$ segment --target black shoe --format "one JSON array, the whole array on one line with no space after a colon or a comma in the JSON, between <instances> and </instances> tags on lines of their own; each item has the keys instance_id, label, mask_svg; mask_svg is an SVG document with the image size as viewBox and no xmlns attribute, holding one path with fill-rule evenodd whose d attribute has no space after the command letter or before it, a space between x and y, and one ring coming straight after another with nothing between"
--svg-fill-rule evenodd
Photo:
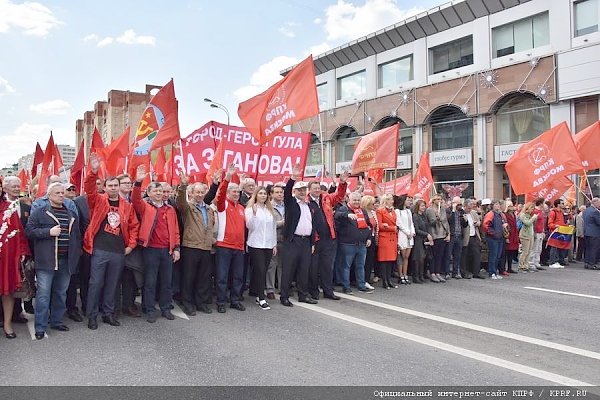
<instances>
[{"instance_id":1,"label":"black shoe","mask_svg":"<svg viewBox=\"0 0 600 400\"><path fill-rule=\"evenodd\" d=\"M20 315L13 315L12 320L12 322L17 323L27 323L28 321L28 319L19 314Z\"/></svg>"},{"instance_id":2,"label":"black shoe","mask_svg":"<svg viewBox=\"0 0 600 400\"><path fill-rule=\"evenodd\" d=\"M600 270L600 267L596 265L592 265L590 269L595 270Z\"/></svg>"},{"instance_id":3,"label":"black shoe","mask_svg":"<svg viewBox=\"0 0 600 400\"><path fill-rule=\"evenodd\" d=\"M293 303L288 299L281 299L280 302L283 306L292 307L293 307Z\"/></svg>"},{"instance_id":4,"label":"black shoe","mask_svg":"<svg viewBox=\"0 0 600 400\"><path fill-rule=\"evenodd\" d=\"M464 279L472 279L473 277L473 275L469 273L468 273L464 275L463 278Z\"/></svg>"},{"instance_id":5,"label":"black shoe","mask_svg":"<svg viewBox=\"0 0 600 400\"><path fill-rule=\"evenodd\" d=\"M546 268L541 266L536 267L537 270L542 270L542 271L546 270Z\"/></svg>"},{"instance_id":6,"label":"black shoe","mask_svg":"<svg viewBox=\"0 0 600 400\"><path fill-rule=\"evenodd\" d=\"M24 302L23 303L24 307L24 311L29 314L33 314L35 313L33 305L31 301L26 301Z\"/></svg>"},{"instance_id":7,"label":"black shoe","mask_svg":"<svg viewBox=\"0 0 600 400\"><path fill-rule=\"evenodd\" d=\"M319 295L313 296L314 295L309 296L314 300L318 301L319 299Z\"/></svg>"},{"instance_id":8,"label":"black shoe","mask_svg":"<svg viewBox=\"0 0 600 400\"><path fill-rule=\"evenodd\" d=\"M271 293L267 293L267 299L271 300L275 300L275 296L274 293L270 292Z\"/></svg>"},{"instance_id":9,"label":"black shoe","mask_svg":"<svg viewBox=\"0 0 600 400\"><path fill-rule=\"evenodd\" d=\"M217 308L218 313L225 313L226 311L226 309L224 305L220 304L219 305L218 303Z\"/></svg>"},{"instance_id":10,"label":"black shoe","mask_svg":"<svg viewBox=\"0 0 600 400\"><path fill-rule=\"evenodd\" d=\"M420 281L417 277L413 277L412 280L413 283L417 284L421 284L424 283Z\"/></svg>"},{"instance_id":11,"label":"black shoe","mask_svg":"<svg viewBox=\"0 0 600 400\"><path fill-rule=\"evenodd\" d=\"M133 317L141 317L142 314L141 313L140 309L135 305L122 309L123 314Z\"/></svg>"},{"instance_id":12,"label":"black shoe","mask_svg":"<svg viewBox=\"0 0 600 400\"><path fill-rule=\"evenodd\" d=\"M91 330L95 330L99 327L98 326L96 318L89 318L88 321L88 328Z\"/></svg>"},{"instance_id":13,"label":"black shoe","mask_svg":"<svg viewBox=\"0 0 600 400\"><path fill-rule=\"evenodd\" d=\"M166 318L168 320L174 320L175 318L173 314L172 314L170 310L166 310L161 312L162 317Z\"/></svg>"},{"instance_id":14,"label":"black shoe","mask_svg":"<svg viewBox=\"0 0 600 400\"><path fill-rule=\"evenodd\" d=\"M311 298L311 297L307 297L305 298L299 299L299 302L310 304L318 304L318 301Z\"/></svg>"},{"instance_id":15,"label":"black shoe","mask_svg":"<svg viewBox=\"0 0 600 400\"><path fill-rule=\"evenodd\" d=\"M324 295L324 299L325 298L332 300L338 300L342 299L338 296L334 294L330 294L332 295Z\"/></svg>"},{"instance_id":16,"label":"black shoe","mask_svg":"<svg viewBox=\"0 0 600 400\"><path fill-rule=\"evenodd\" d=\"M352 290L348 288L349 289L343 289L343 293L348 295L352 295L353 294Z\"/></svg>"},{"instance_id":17,"label":"black shoe","mask_svg":"<svg viewBox=\"0 0 600 400\"><path fill-rule=\"evenodd\" d=\"M207 307L209 306L205 304L203 304L197 307L197 311L199 311L206 314L211 314L212 312L211 308Z\"/></svg>"},{"instance_id":18,"label":"black shoe","mask_svg":"<svg viewBox=\"0 0 600 400\"><path fill-rule=\"evenodd\" d=\"M154 312L146 315L146 321L150 323L155 323L156 321L156 315Z\"/></svg>"},{"instance_id":19,"label":"black shoe","mask_svg":"<svg viewBox=\"0 0 600 400\"><path fill-rule=\"evenodd\" d=\"M245 309L246 309L244 305L240 303L234 303L230 305L230 308L235 309L237 309L239 311L245 311Z\"/></svg>"},{"instance_id":20,"label":"black shoe","mask_svg":"<svg viewBox=\"0 0 600 400\"><path fill-rule=\"evenodd\" d=\"M103 322L108 324L112 326L119 326L121 325L120 322L115 319L113 315L106 315L108 316L103 316L102 319Z\"/></svg>"},{"instance_id":21,"label":"black shoe","mask_svg":"<svg viewBox=\"0 0 600 400\"><path fill-rule=\"evenodd\" d=\"M40 340L44 339L45 335L45 332L35 332L35 336L36 340Z\"/></svg>"},{"instance_id":22,"label":"black shoe","mask_svg":"<svg viewBox=\"0 0 600 400\"><path fill-rule=\"evenodd\" d=\"M76 322L81 322L83 321L83 317L80 314L78 310L68 311L67 316L68 318Z\"/></svg>"},{"instance_id":23,"label":"black shoe","mask_svg":"<svg viewBox=\"0 0 600 400\"><path fill-rule=\"evenodd\" d=\"M8 339L15 339L17 336L15 332L10 333L6 333L5 331L5 337Z\"/></svg>"},{"instance_id":24,"label":"black shoe","mask_svg":"<svg viewBox=\"0 0 600 400\"><path fill-rule=\"evenodd\" d=\"M64 325L51 326L51 329L60 331L65 332L70 330L67 325L62 324Z\"/></svg>"}]
</instances>

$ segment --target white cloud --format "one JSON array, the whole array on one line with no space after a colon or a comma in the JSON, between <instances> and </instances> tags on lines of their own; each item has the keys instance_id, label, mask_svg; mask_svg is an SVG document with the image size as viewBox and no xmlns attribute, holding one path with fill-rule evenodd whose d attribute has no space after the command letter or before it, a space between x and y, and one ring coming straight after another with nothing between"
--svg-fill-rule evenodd
<instances>
[{"instance_id":1,"label":"white cloud","mask_svg":"<svg viewBox=\"0 0 600 400\"><path fill-rule=\"evenodd\" d=\"M337 4L329 6L325 11L326 19L324 26L327 36L327 41L349 41L366 35L415 15L425 10L416 6L406 10L398 7L394 0L366 0L365 4L361 6L357 6L343 0L338 0Z\"/></svg>"},{"instance_id":2,"label":"white cloud","mask_svg":"<svg viewBox=\"0 0 600 400\"><path fill-rule=\"evenodd\" d=\"M274 58L270 61L260 66L251 76L249 85L242 87L234 91L234 95L239 101L243 101L253 96L262 92L282 78L279 72L299 62L296 58L284 56L279 56Z\"/></svg>"},{"instance_id":3,"label":"white cloud","mask_svg":"<svg viewBox=\"0 0 600 400\"><path fill-rule=\"evenodd\" d=\"M88 35L83 38L83 41L93 41L97 42L99 39L98 35L97 35L93 33Z\"/></svg>"},{"instance_id":4,"label":"white cloud","mask_svg":"<svg viewBox=\"0 0 600 400\"><path fill-rule=\"evenodd\" d=\"M296 36L295 32L290 29L286 27L280 27L278 30L282 35L287 37L289 38L293 38Z\"/></svg>"},{"instance_id":5,"label":"white cloud","mask_svg":"<svg viewBox=\"0 0 600 400\"><path fill-rule=\"evenodd\" d=\"M33 104L29 106L30 111L44 115L62 115L71 109L71 105L67 102L60 99L56 99L52 100L38 104Z\"/></svg>"},{"instance_id":6,"label":"white cloud","mask_svg":"<svg viewBox=\"0 0 600 400\"><path fill-rule=\"evenodd\" d=\"M322 19L318 17L314 19L313 22L314 24L318 24L317 25L322 23Z\"/></svg>"},{"instance_id":7,"label":"white cloud","mask_svg":"<svg viewBox=\"0 0 600 400\"><path fill-rule=\"evenodd\" d=\"M145 36L137 35L133 29L128 29L120 36L116 38L117 42L131 45L135 44L148 45L154 46L156 43L156 38L152 36Z\"/></svg>"},{"instance_id":8,"label":"white cloud","mask_svg":"<svg viewBox=\"0 0 600 400\"><path fill-rule=\"evenodd\" d=\"M0 78L0 97L4 95L5 94L14 93L15 91L15 89L11 86L7 80L1 77Z\"/></svg>"},{"instance_id":9,"label":"white cloud","mask_svg":"<svg viewBox=\"0 0 600 400\"><path fill-rule=\"evenodd\" d=\"M21 29L25 34L30 35L44 37L53 29L62 24L54 15L50 9L40 3L34 2L27 2L20 4L16 4L9 0L0 0L0 33L8 32L12 28Z\"/></svg>"},{"instance_id":10,"label":"white cloud","mask_svg":"<svg viewBox=\"0 0 600 400\"><path fill-rule=\"evenodd\" d=\"M317 45L312 46L308 51L307 55L312 54L314 58L315 57L328 51L332 49L332 46L326 42L324 42Z\"/></svg>"},{"instance_id":11,"label":"white cloud","mask_svg":"<svg viewBox=\"0 0 600 400\"><path fill-rule=\"evenodd\" d=\"M52 129L54 140L56 144L68 144L73 145L75 136L72 129L54 129L50 124L37 124L23 123L15 129L15 131L7 135L0 136L0 140L4 143L10 143L10 146L0 146L0 159L7 164L12 163L16 163L20 157L28 154L34 152L36 143L39 142L44 149Z\"/></svg>"},{"instance_id":12,"label":"white cloud","mask_svg":"<svg viewBox=\"0 0 600 400\"><path fill-rule=\"evenodd\" d=\"M98 47L103 47L112 44L114 40L112 37L106 37L101 40L98 41L97 46Z\"/></svg>"}]
</instances>

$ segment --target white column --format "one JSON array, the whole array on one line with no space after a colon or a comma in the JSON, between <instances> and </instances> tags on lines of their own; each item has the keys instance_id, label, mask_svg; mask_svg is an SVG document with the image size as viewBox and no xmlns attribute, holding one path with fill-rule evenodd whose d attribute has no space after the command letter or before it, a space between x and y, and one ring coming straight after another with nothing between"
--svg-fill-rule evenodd
<instances>
[{"instance_id":1,"label":"white column","mask_svg":"<svg viewBox=\"0 0 600 400\"><path fill-rule=\"evenodd\" d=\"M486 151L487 142L486 137L487 132L486 119L485 115L477 115L477 123L475 131L475 141L476 145L474 157L474 165L475 169L474 174L474 194L477 199L482 199L487 197L487 186L486 182L487 164L491 161L492 165L494 160L487 160Z\"/></svg>"}]
</instances>

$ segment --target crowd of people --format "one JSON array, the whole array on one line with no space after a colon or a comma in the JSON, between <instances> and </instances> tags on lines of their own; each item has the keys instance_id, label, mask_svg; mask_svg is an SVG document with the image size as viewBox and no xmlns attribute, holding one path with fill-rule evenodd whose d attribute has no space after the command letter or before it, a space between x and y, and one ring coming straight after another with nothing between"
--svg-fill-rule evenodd
<instances>
[{"instance_id":1,"label":"crowd of people","mask_svg":"<svg viewBox=\"0 0 600 400\"><path fill-rule=\"evenodd\" d=\"M12 323L28 322L22 310L35 315L35 339L43 339L48 328L68 332L64 317L80 323L86 318L88 329L98 330L98 318L110 326L120 326L123 314L156 323L157 315L173 321L173 301L177 301L188 316L211 312L225 313L227 308L245 311L244 296L250 296L261 310L269 310L277 295L282 306L293 307L292 294L296 292L298 301L316 305L320 299L339 300L336 289L346 294L396 289L401 285L447 282L452 279L484 279L499 280L516 273L531 273L550 268L562 268L570 262L584 260L586 269L600 270L600 198L593 198L587 207L566 206L562 198L550 204L542 199L522 204L509 200L445 198L436 193L429 199L384 193L377 187L374 194L366 194L362 185L349 193L347 172L340 175L337 183L328 188L318 181L302 182L300 167L295 167L289 180L264 187L244 175L239 183L234 183L235 165L214 174L211 184L193 182L183 173L176 191L166 183L152 182L142 191L147 174L142 166L133 180L128 174L99 179L100 160L92 153L82 195L72 184L62 184L58 176L48 178L46 194L33 201L20 194L21 182L13 175L2 182L0 245L0 287L5 337L16 338ZM35 299L14 299L23 281L23 265L30 259L34 260L36 289ZM566 234L556 240L551 235L570 225L576 227L573 241ZM142 295L141 310L134 301L138 294Z\"/></svg>"}]
</instances>

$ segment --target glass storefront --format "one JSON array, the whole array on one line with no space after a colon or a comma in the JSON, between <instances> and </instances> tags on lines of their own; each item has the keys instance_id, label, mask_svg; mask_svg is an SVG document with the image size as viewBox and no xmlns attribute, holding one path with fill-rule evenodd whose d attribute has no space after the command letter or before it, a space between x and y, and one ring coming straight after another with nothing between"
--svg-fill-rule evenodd
<instances>
[{"instance_id":1,"label":"glass storefront","mask_svg":"<svg viewBox=\"0 0 600 400\"><path fill-rule=\"evenodd\" d=\"M498 145L530 141L550 128L550 106L542 101L531 95L525 94L520 94L508 97L498 109L496 115L496 144Z\"/></svg>"},{"instance_id":2,"label":"glass storefront","mask_svg":"<svg viewBox=\"0 0 600 400\"><path fill-rule=\"evenodd\" d=\"M440 168L432 168L432 175L434 180L436 192L443 195L445 198L450 199L455 196L466 198L474 196L474 171L472 166L465 166L467 167L453 168L448 167Z\"/></svg>"},{"instance_id":3,"label":"glass storefront","mask_svg":"<svg viewBox=\"0 0 600 400\"><path fill-rule=\"evenodd\" d=\"M436 151L472 147L473 143L473 120L456 107L443 107L432 114L429 120L432 132L432 150Z\"/></svg>"}]
</instances>

